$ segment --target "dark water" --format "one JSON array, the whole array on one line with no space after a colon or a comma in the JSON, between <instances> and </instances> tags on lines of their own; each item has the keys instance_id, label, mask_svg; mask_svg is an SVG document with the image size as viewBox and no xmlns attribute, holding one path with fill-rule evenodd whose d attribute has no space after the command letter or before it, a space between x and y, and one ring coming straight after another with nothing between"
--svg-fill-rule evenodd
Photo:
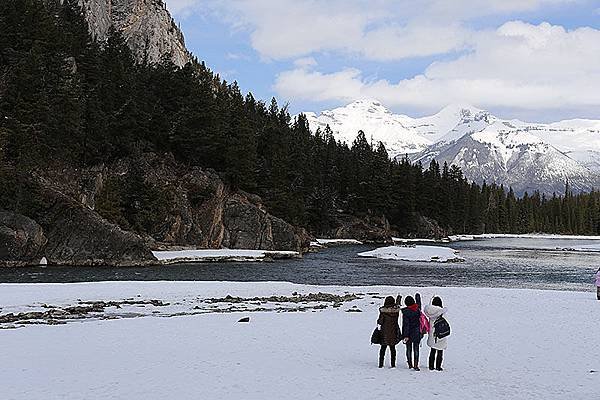
<instances>
[{"instance_id":1,"label":"dark water","mask_svg":"<svg viewBox=\"0 0 600 400\"><path fill-rule=\"evenodd\" d=\"M285 281L308 284L445 286L536 288L567 290L593 290L593 277L600 264L600 253L579 253L559 251L555 248L569 248L598 243L597 241L574 240L512 239L490 239L486 240L442 244L460 251L466 262L443 264L439 263L394 261L358 258L355 253L372 249L378 246L346 246L330 248L320 252L307 254L300 260L285 260L261 263L240 263L184 264L158 267L122 268L82 267L56 267L9 269L0 269L0 282L67 282L133 280L149 280L254 281Z\"/></svg>"}]
</instances>

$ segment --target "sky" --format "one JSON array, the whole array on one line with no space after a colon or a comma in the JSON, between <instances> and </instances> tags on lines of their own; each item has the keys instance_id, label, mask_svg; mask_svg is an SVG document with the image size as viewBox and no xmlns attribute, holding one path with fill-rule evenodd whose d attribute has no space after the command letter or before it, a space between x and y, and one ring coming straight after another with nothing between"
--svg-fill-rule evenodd
<instances>
[{"instance_id":1,"label":"sky","mask_svg":"<svg viewBox=\"0 0 600 400\"><path fill-rule=\"evenodd\" d=\"M600 118L600 0L166 0L168 7L183 31L189 50L227 81L237 81L242 90L266 101L275 96L281 105L288 102L291 113L329 109L363 98L377 99L394 112L415 116L431 115L450 103L468 104L485 109L500 117L545 122L569 118Z\"/></svg>"}]
</instances>

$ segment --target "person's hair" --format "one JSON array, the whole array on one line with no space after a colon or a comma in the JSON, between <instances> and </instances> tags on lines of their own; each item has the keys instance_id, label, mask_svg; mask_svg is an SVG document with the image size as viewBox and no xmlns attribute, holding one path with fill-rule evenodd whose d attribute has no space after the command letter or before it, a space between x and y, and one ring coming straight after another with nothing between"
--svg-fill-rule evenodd
<instances>
[{"instance_id":1,"label":"person's hair","mask_svg":"<svg viewBox=\"0 0 600 400\"><path fill-rule=\"evenodd\" d=\"M391 307L395 306L395 300L392 296L388 296L385 298L384 305L386 307Z\"/></svg>"},{"instance_id":2,"label":"person's hair","mask_svg":"<svg viewBox=\"0 0 600 400\"><path fill-rule=\"evenodd\" d=\"M435 296L432 300L432 305L440 307L443 307L443 304L441 298L437 296Z\"/></svg>"},{"instance_id":3,"label":"person's hair","mask_svg":"<svg viewBox=\"0 0 600 400\"><path fill-rule=\"evenodd\" d=\"M411 296L407 296L405 299L405 304L406 306L410 306L415 304L415 301L413 297Z\"/></svg>"}]
</instances>

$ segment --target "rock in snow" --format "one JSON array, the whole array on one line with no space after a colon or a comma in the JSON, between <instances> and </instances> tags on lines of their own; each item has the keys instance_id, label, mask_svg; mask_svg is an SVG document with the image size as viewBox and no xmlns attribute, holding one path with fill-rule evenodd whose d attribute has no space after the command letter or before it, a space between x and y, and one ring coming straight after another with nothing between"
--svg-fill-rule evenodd
<instances>
[{"instance_id":1,"label":"rock in snow","mask_svg":"<svg viewBox=\"0 0 600 400\"><path fill-rule=\"evenodd\" d=\"M370 251L360 253L356 254L361 257L367 257L384 259L389 260L420 261L445 262L451 262L464 261L464 259L458 256L458 252L452 248L436 246L427 246L418 245L414 246L391 246L383 247Z\"/></svg>"},{"instance_id":2,"label":"rock in snow","mask_svg":"<svg viewBox=\"0 0 600 400\"><path fill-rule=\"evenodd\" d=\"M382 140L392 157L402 157L408 154L412 161L419 161L426 166L433 158L441 164L445 162L459 166L467 178L473 181L502 184L513 187L517 194L538 190L547 194L564 192L566 180L575 191L588 191L600 184L600 121L586 120L570 120L547 124L525 122L517 120L503 120L492 115L487 111L465 104L449 105L436 114L428 117L416 118L392 113L376 100L360 100L343 107L324 111L320 114L306 113L311 129L331 127L336 138L351 145L360 128L375 143Z\"/></svg>"}]
</instances>

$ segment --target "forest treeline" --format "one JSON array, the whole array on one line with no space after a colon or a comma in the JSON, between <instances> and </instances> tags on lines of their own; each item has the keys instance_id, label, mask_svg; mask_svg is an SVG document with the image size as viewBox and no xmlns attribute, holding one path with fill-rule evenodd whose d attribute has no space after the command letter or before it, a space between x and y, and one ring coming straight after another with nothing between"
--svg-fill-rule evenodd
<instances>
[{"instance_id":1,"label":"forest treeline","mask_svg":"<svg viewBox=\"0 0 600 400\"><path fill-rule=\"evenodd\" d=\"M181 164L213 169L232 187L260 195L273 214L318 234L331 229L339 212L360 216L385 216L400 234L415 232L420 216L428 216L452 233L510 233L537 232L587 234L600 234L600 193L574 194L569 191L549 197L536 193L517 198L511 190L498 185L469 183L457 167L437 164L434 160L430 165L411 164L407 159L391 160L382 143L370 143L364 132L357 132L356 140L350 145L336 141L330 128L311 132L303 114L292 120L286 106L279 105L274 98L268 104L242 92L236 82L226 82L197 59L180 69L168 61L157 64L135 62L120 33L112 31L106 43L98 44L92 39L75 1L3 0L0 6L0 207L27 212L27 202L18 201L20 188L16 175L37 169L69 167L81 168L110 163L120 158L147 152L171 153ZM113 207L126 207L127 195ZM108 215L116 210L103 210Z\"/></svg>"}]
</instances>

